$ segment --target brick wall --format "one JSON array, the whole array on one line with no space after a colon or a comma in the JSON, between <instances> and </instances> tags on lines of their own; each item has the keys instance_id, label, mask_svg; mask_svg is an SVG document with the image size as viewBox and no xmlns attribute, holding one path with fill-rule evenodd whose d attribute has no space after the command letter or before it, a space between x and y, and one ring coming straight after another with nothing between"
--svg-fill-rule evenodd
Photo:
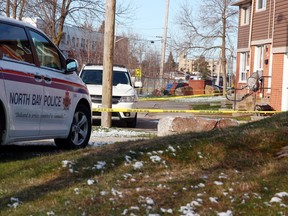
<instances>
[{"instance_id":1,"label":"brick wall","mask_svg":"<svg viewBox=\"0 0 288 216\"><path fill-rule=\"evenodd\" d=\"M272 82L271 86L272 86L271 92L271 96L270 100L271 104L270 105L276 110L281 110L282 93L283 75L284 58L284 54L282 53L278 54L274 54L273 56L272 75Z\"/></svg>"}]
</instances>

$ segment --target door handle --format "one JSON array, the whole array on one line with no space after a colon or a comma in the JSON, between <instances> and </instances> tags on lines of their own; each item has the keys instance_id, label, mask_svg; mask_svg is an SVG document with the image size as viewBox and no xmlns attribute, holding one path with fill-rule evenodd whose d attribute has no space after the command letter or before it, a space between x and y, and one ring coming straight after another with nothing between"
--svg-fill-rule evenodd
<instances>
[{"instance_id":1,"label":"door handle","mask_svg":"<svg viewBox=\"0 0 288 216\"><path fill-rule=\"evenodd\" d=\"M44 77L44 79L45 83L50 84L52 83L52 79L49 77Z\"/></svg>"},{"instance_id":2,"label":"door handle","mask_svg":"<svg viewBox=\"0 0 288 216\"><path fill-rule=\"evenodd\" d=\"M34 78L36 82L41 82L42 80L42 76L38 74L36 74L35 73Z\"/></svg>"}]
</instances>

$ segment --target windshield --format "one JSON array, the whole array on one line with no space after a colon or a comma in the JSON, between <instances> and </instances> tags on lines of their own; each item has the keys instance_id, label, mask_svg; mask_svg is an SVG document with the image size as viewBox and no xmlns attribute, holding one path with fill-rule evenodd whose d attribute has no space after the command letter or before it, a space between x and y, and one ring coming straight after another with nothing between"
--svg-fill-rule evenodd
<instances>
[{"instance_id":1,"label":"windshield","mask_svg":"<svg viewBox=\"0 0 288 216\"><path fill-rule=\"evenodd\" d=\"M87 84L91 84L102 85L102 77L103 71L101 70L83 70L80 76L85 83ZM131 83L130 81L128 72L118 71L113 71L113 85L124 84L132 85L129 83Z\"/></svg>"}]
</instances>

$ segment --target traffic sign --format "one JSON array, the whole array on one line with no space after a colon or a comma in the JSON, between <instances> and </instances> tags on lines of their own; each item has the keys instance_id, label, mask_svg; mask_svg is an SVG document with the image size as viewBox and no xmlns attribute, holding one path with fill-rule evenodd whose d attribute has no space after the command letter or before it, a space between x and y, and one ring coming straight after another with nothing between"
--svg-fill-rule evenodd
<instances>
[{"instance_id":1,"label":"traffic sign","mask_svg":"<svg viewBox=\"0 0 288 216\"><path fill-rule=\"evenodd\" d=\"M142 70L139 68L138 67L135 71L135 77L142 77Z\"/></svg>"}]
</instances>

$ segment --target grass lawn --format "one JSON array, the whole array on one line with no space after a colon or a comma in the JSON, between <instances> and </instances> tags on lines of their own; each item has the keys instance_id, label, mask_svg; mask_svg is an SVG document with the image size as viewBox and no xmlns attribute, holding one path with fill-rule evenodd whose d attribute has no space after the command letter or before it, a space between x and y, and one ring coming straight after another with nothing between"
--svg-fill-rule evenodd
<instances>
[{"instance_id":1,"label":"grass lawn","mask_svg":"<svg viewBox=\"0 0 288 216\"><path fill-rule=\"evenodd\" d=\"M153 138L145 140L113 144L95 148L89 148L73 151L61 151L51 147L15 147L15 149L0 147L0 215L108 215L281 215L288 215L288 157L279 157L279 153L288 143L288 113L282 113L259 121L241 125L237 127L218 130L202 133L190 133L158 138Z\"/></svg>"}]
</instances>

